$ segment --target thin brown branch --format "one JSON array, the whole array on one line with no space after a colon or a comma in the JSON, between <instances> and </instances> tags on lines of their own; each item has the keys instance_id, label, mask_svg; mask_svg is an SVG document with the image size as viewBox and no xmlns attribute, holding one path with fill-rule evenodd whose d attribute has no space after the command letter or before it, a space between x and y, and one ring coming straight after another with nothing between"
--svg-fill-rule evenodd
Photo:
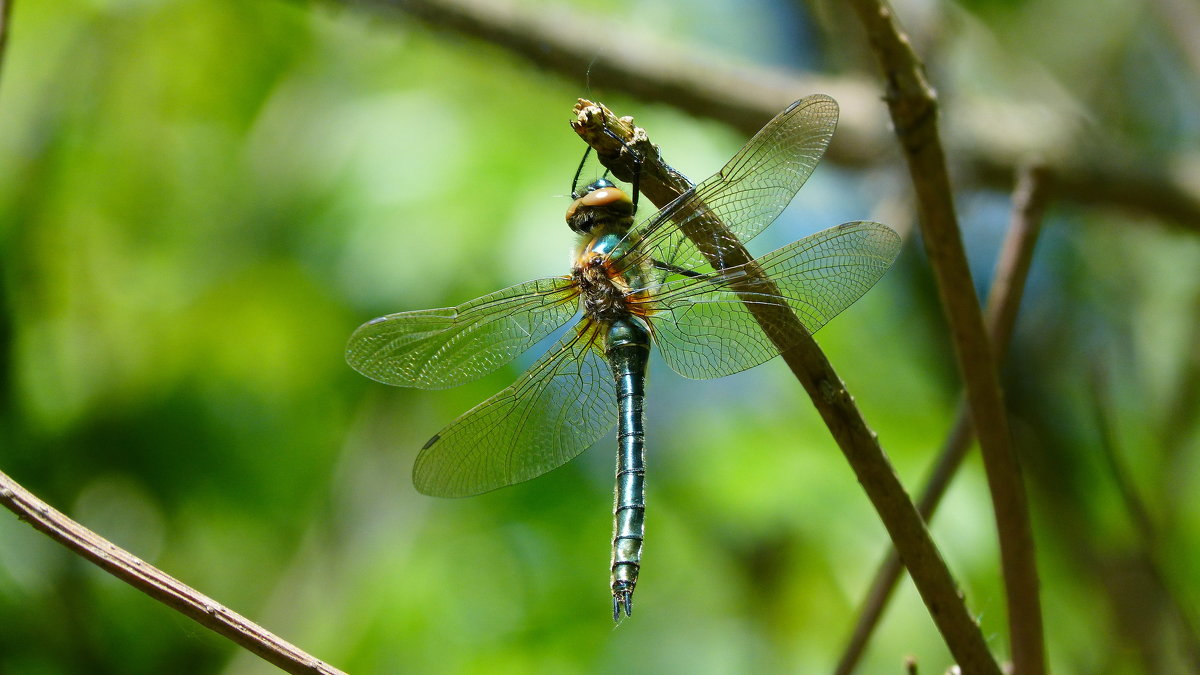
<instances>
[{"instance_id":1,"label":"thin brown branch","mask_svg":"<svg viewBox=\"0 0 1200 675\"><path fill-rule=\"evenodd\" d=\"M149 596L191 618L201 625L238 644L286 672L300 674L345 675L340 671L309 655L261 627L133 555L54 509L4 474L0 472L0 503L35 528L97 566Z\"/></svg>"},{"instance_id":2,"label":"thin brown branch","mask_svg":"<svg viewBox=\"0 0 1200 675\"><path fill-rule=\"evenodd\" d=\"M836 675L848 675L853 672L860 662L875 629L878 625L900 579L904 568L897 550L893 546L878 567L863 603L854 628L835 670ZM960 402L954 425L943 446L924 486L917 505L918 510L927 522L931 519L939 500L965 456L974 438L974 432L965 402Z\"/></svg>"},{"instance_id":3,"label":"thin brown branch","mask_svg":"<svg viewBox=\"0 0 1200 675\"><path fill-rule=\"evenodd\" d=\"M925 247L937 282L940 300L947 318L975 429L979 440L996 519L1005 587L1014 672L1020 675L1039 675L1045 672L1044 642L1033 536L1021 474L1011 442L995 364L961 240L944 153L937 125L938 112L936 95L926 79L924 69L889 8L882 0L853 0L852 5L864 27L887 84L886 99L896 133L904 152L917 199Z\"/></svg>"},{"instance_id":4,"label":"thin brown branch","mask_svg":"<svg viewBox=\"0 0 1200 675\"><path fill-rule=\"evenodd\" d=\"M746 305L775 344L797 345L782 351L783 359L807 391L885 525L948 648L967 673L1000 673L998 668L945 563L874 434L831 364L786 304L770 304L760 301ZM627 180L632 177L631 158L622 145L602 131L605 127L627 144L634 146L642 160L638 183L642 195L661 208L691 187L689 180L665 164L642 130L634 128L630 119L620 119L601 106L581 99L576 108L577 118L572 127L595 150L602 163L618 177ZM710 255L715 232L722 242L733 238L718 218L707 213L682 224L686 234L718 269L752 262L748 253L721 247L722 256ZM762 298L775 285L767 277L753 274L747 282Z\"/></svg>"},{"instance_id":5,"label":"thin brown branch","mask_svg":"<svg viewBox=\"0 0 1200 675\"><path fill-rule=\"evenodd\" d=\"M818 77L799 78L792 74L752 67L737 67L710 54L688 51L664 42L649 43L631 39L631 27L593 12L583 15L566 7L542 6L535 9L520 7L505 0L339 0L347 4L401 11L430 26L495 44L545 70L558 73L582 87L625 92L644 100L668 103L695 114L714 117L751 135L794 99L794 91L824 91L841 101L868 101L873 94L869 83Z\"/></svg>"},{"instance_id":6,"label":"thin brown branch","mask_svg":"<svg viewBox=\"0 0 1200 675\"><path fill-rule=\"evenodd\" d=\"M870 83L846 77L834 78L734 64L708 50L688 49L631 38L631 27L592 13L583 16L564 7L524 8L505 0L327 0L339 4L360 6L385 13L404 13L433 28L494 44L546 71L557 73L579 86L630 94L643 100L668 104L694 115L719 120L750 135L795 98L795 91L823 91L840 101L847 114L840 124L839 138L831 145L826 157L834 163L859 168L874 165L889 154L883 119L871 112L877 95ZM1105 207L1145 214L1173 226L1200 233L1200 197L1194 187L1163 169L1173 161L1118 161L1119 153L1100 153L1086 162L1052 167L1057 177L1054 198L1090 207ZM1007 190L1017 167L1010 158L1021 153L966 136L955 150L956 164L985 188Z\"/></svg>"},{"instance_id":7,"label":"thin brown branch","mask_svg":"<svg viewBox=\"0 0 1200 675\"><path fill-rule=\"evenodd\" d=\"M1013 207L1008 230L997 264L989 296L987 318L988 330L998 358L1003 358L1011 337L1040 228L1049 183L1043 166L1022 169L1013 198ZM871 635L878 624L903 570L897 553L893 548L878 567L854 629L835 672L842 675L850 674L861 659ZM975 436L965 396L959 402L954 424L922 489L917 505L924 519L930 520L967 453Z\"/></svg>"}]
</instances>

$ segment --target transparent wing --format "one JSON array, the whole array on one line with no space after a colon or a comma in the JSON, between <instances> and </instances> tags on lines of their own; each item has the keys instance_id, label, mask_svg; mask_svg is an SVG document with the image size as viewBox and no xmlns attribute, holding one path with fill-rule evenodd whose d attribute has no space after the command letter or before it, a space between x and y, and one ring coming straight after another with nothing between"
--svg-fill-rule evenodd
<instances>
[{"instance_id":1,"label":"transparent wing","mask_svg":"<svg viewBox=\"0 0 1200 675\"><path fill-rule=\"evenodd\" d=\"M513 384L461 416L428 442L414 462L413 483L421 493L444 497L470 496L528 480L561 466L590 446L617 423L617 407L613 376L601 352L601 339L595 324L585 319L575 326L549 353L541 358Z\"/></svg>"},{"instance_id":2,"label":"transparent wing","mask_svg":"<svg viewBox=\"0 0 1200 675\"><path fill-rule=\"evenodd\" d=\"M449 387L476 379L507 363L559 328L574 316L578 309L576 286L568 277L533 280L486 295L455 307L397 313L374 319L360 326L349 339L346 354L347 362L363 375L387 384L432 389Z\"/></svg>"},{"instance_id":3,"label":"transparent wing","mask_svg":"<svg viewBox=\"0 0 1200 675\"><path fill-rule=\"evenodd\" d=\"M629 238L640 241L623 265L640 264L648 258L681 269L713 269L696 244L682 233L690 227L702 233L702 247L714 252L718 260L722 258L722 252L750 240L773 222L786 207L814 170L831 139L838 119L838 106L831 97L815 94L795 102L768 123L718 172L678 198L631 231ZM722 222L727 235L705 225L705 218L714 216Z\"/></svg>"},{"instance_id":4,"label":"transparent wing","mask_svg":"<svg viewBox=\"0 0 1200 675\"><path fill-rule=\"evenodd\" d=\"M785 301L810 333L817 330L869 290L892 264L900 248L900 237L885 225L861 221L846 223L815 234L771 252L746 265L729 268L722 273L674 279L650 291L652 332L665 360L678 374L695 379L713 378L739 372L765 362L791 345L775 345L745 303ZM756 264L777 286L779 295L731 290L730 285L747 278L747 267Z\"/></svg>"}]
</instances>

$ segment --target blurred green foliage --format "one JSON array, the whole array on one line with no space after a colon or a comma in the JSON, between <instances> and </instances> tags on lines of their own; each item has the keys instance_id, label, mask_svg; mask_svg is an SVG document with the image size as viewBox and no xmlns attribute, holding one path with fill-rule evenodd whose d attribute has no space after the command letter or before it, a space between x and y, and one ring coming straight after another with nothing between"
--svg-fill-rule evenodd
<instances>
[{"instance_id":1,"label":"blurred green foliage","mask_svg":"<svg viewBox=\"0 0 1200 675\"><path fill-rule=\"evenodd\" d=\"M566 125L576 95L593 95L645 125L673 163L697 180L721 165L743 139L685 114L537 72L496 48L331 6L259 0L69 0L16 3L0 98L0 469L89 527L314 654L350 672L625 672L624 658L648 673L829 671L888 538L804 395L778 362L716 382L687 382L656 365L650 387L648 542L635 617L614 630L607 611L612 439L550 476L474 499L444 502L415 494L408 477L415 450L441 426L513 379L527 359L475 384L443 392L394 391L355 375L342 361L343 342L357 324L385 312L450 305L528 278L564 273L571 239L561 217L581 145ZM1196 390L1200 372L1200 245L1143 217L1054 204L1004 376L1037 528L1050 660L1056 672L1180 672L1187 667L1172 604L1195 611L1200 545L1200 449ZM1195 79L1152 15L1133 0L1105 0L1108 21L1089 1L1031 1L940 6L944 24L898 2L927 33L930 67L950 96L987 86L999 98L1048 88L1089 112L1089 125L1146 162L1158 156L1194 170L1199 155ZM16 519L0 516L0 673L271 672L270 667L69 554ZM954 414L954 365L919 248L912 246L880 286L818 336L914 491ZM805 22L807 13L762 2L745 11L714 1L693 9L655 2L638 40L657 34L763 60L847 69L868 63L859 33L789 47L772 16ZM1004 610L986 481L970 459L932 528L997 654L1006 654ZM950 659L914 590L904 584L873 643L862 672L898 672L904 655L915 654L924 671L941 672ZM871 215L880 193L907 195L893 168L857 176L823 166L798 200L813 228ZM986 282L1007 215L1007 196L966 190L959 199L977 278ZM1145 500L1156 527L1148 545L1118 488L1118 475ZM807 233L786 218L775 227L786 241ZM1105 427L1118 470L1105 459ZM1148 106L1147 81L1163 96ZM954 36L989 34L986 45Z\"/></svg>"}]
</instances>

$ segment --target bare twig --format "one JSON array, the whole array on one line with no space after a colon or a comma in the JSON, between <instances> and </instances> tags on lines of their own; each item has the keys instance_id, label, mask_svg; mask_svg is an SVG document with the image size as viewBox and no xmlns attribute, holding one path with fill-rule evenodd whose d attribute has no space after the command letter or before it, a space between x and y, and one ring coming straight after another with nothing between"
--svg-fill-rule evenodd
<instances>
[{"instance_id":1,"label":"bare twig","mask_svg":"<svg viewBox=\"0 0 1200 675\"><path fill-rule=\"evenodd\" d=\"M998 362L1006 352L1011 339L1029 271L1052 181L1045 166L1037 165L1023 168L1018 175L1007 236L997 263L987 302L987 328Z\"/></svg>"},{"instance_id":2,"label":"bare twig","mask_svg":"<svg viewBox=\"0 0 1200 675\"><path fill-rule=\"evenodd\" d=\"M566 7L542 6L533 11L502 0L337 0L342 3L404 12L428 25L496 44L544 69L556 72L588 88L624 91L644 100L665 102L692 113L721 120L750 135L793 100L795 91L824 91L841 102L853 101L856 109L868 109L873 92L869 82L819 77L799 78L793 74L753 67L737 67L710 54L684 50L667 43L642 43L630 38L630 26L613 22L606 27L606 19L590 11L585 16ZM885 135L875 132L881 145Z\"/></svg>"},{"instance_id":3,"label":"bare twig","mask_svg":"<svg viewBox=\"0 0 1200 675\"><path fill-rule=\"evenodd\" d=\"M1013 208L1007 235L999 257L988 301L988 330L998 358L1002 358L1010 341L1038 234L1046 199L1048 182L1043 166L1022 169L1013 198ZM850 674L859 662L874 629L880 620L903 569L897 554L893 548L877 569L856 625L835 672L842 675ZM917 503L918 509L927 521L931 519L975 437L965 397L960 399L954 424L925 483Z\"/></svg>"},{"instance_id":4,"label":"bare twig","mask_svg":"<svg viewBox=\"0 0 1200 675\"><path fill-rule=\"evenodd\" d=\"M690 50L659 43L651 44L631 39L629 26L607 21L593 12L584 16L563 7L524 8L505 0L326 0L339 4L360 6L383 12L404 12L427 25L497 45L543 69L557 73L582 86L624 92L646 100L670 104L693 115L719 120L751 135L801 91L823 91L842 103L847 114L840 124L839 137L826 153L829 161L853 167L872 166L888 154L882 119L870 113L877 94L869 83L846 77L833 78L734 65L708 51ZM1083 163L1055 166L1055 198L1091 207L1102 206L1148 214L1172 225L1200 233L1200 199L1195 188L1162 168L1172 161L1118 161L1115 155L1101 154ZM1006 191L1017 168L1010 158L1020 153L995 149L995 145L970 137L963 139L955 154L958 165L985 187Z\"/></svg>"},{"instance_id":5,"label":"bare twig","mask_svg":"<svg viewBox=\"0 0 1200 675\"><path fill-rule=\"evenodd\" d=\"M776 305L760 302L746 304L774 343L797 345L782 351L782 357L805 388L868 495L902 557L934 621L954 657L970 673L1000 673L946 565L877 440L831 364L786 304ZM604 132L604 127L628 144L637 146L642 162L639 181L641 193L661 208L691 187L690 181L664 163L642 132L597 104L581 99L576 108L575 130L595 150L602 163L622 180L633 176L629 154L621 152L623 145ZM716 268L750 263L751 259L744 249L735 252L721 246L722 257L709 255L714 231L722 242L733 240L721 221L710 213L684 224L685 232ZM763 296L774 285L768 278L756 275L747 281Z\"/></svg>"},{"instance_id":6,"label":"bare twig","mask_svg":"<svg viewBox=\"0 0 1200 675\"><path fill-rule=\"evenodd\" d=\"M878 567L863 603L854 628L835 670L836 675L850 675L858 665L899 581L904 568L896 549L892 547ZM974 432L965 402L960 401L954 425L944 444L936 462L927 479L917 505L918 510L927 522L931 519L939 500L969 449L974 436Z\"/></svg>"},{"instance_id":7,"label":"bare twig","mask_svg":"<svg viewBox=\"0 0 1200 675\"><path fill-rule=\"evenodd\" d=\"M261 627L138 558L52 508L4 474L0 472L0 503L35 528L106 571L144 593L247 649L286 672L300 674L345 675L340 671L309 655Z\"/></svg>"},{"instance_id":8,"label":"bare twig","mask_svg":"<svg viewBox=\"0 0 1200 675\"><path fill-rule=\"evenodd\" d=\"M962 246L945 159L938 131L936 95L925 77L924 69L889 8L882 0L855 0L851 3L861 21L887 81L887 102L899 141L904 151L917 199L925 245L937 282L941 302L949 324L971 414L980 444L996 518L1005 584L1014 670L1018 675L1039 675L1045 671L1042 621L1033 538L1021 475L1012 447L994 360Z\"/></svg>"}]
</instances>

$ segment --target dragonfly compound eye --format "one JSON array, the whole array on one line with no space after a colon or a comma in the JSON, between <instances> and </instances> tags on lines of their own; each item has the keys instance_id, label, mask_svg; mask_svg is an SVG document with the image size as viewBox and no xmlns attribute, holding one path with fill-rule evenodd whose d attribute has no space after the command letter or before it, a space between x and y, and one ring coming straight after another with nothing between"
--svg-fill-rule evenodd
<instances>
[{"instance_id":1,"label":"dragonfly compound eye","mask_svg":"<svg viewBox=\"0 0 1200 675\"><path fill-rule=\"evenodd\" d=\"M634 214L631 198L623 191L615 187L602 187L591 191L573 202L567 211L566 219L571 229L578 233L590 233L597 224L602 222L611 225L620 224Z\"/></svg>"},{"instance_id":2,"label":"dragonfly compound eye","mask_svg":"<svg viewBox=\"0 0 1200 675\"><path fill-rule=\"evenodd\" d=\"M581 205L610 208L616 210L632 212L632 201L626 193L618 188L610 186L593 190L584 195L579 201Z\"/></svg>"},{"instance_id":3,"label":"dragonfly compound eye","mask_svg":"<svg viewBox=\"0 0 1200 675\"><path fill-rule=\"evenodd\" d=\"M577 233L584 234L589 233L594 224L594 216L593 209L584 205L582 198L577 198L568 209L566 215L566 221L571 229Z\"/></svg>"}]
</instances>

